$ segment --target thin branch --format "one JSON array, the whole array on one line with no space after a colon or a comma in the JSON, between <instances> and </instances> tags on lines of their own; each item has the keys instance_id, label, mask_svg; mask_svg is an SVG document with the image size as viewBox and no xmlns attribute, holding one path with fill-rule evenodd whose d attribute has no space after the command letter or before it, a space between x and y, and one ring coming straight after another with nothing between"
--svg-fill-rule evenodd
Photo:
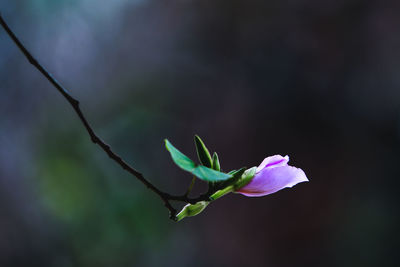
<instances>
[{"instance_id":1,"label":"thin branch","mask_svg":"<svg viewBox=\"0 0 400 267\"><path fill-rule=\"evenodd\" d=\"M89 135L93 143L99 145L107 154L111 158L125 170L134 176L163 200L165 206L170 212L170 218L175 220L176 211L171 205L169 200L174 200L188 202L193 202L187 198L172 196L161 191L146 179L144 177L140 172L136 170L127 163L106 144L102 139L97 136L89 123L86 119L81 110L79 105L79 101L70 95L66 89L38 62L19 40L9 27L0 14L0 23L3 28L32 65L38 69L47 79L64 97L70 104L83 124Z\"/></svg>"},{"instance_id":2,"label":"thin branch","mask_svg":"<svg viewBox=\"0 0 400 267\"><path fill-rule=\"evenodd\" d=\"M147 180L144 178L143 174L136 170L127 163L117 154L113 151L109 145L104 142L101 138L97 136L89 123L81 111L79 101L70 95L66 89L38 62L19 40L9 27L2 17L0 12L0 23L3 28L32 65L40 71L46 78L64 97L70 104L78 116L88 133L93 143L94 143L101 147L106 154L125 170L127 171L143 183L147 187L160 197L164 203L165 207L170 211L170 218L175 220L176 212L175 207L174 209L169 201L178 201L193 204L199 201L209 200L210 194L214 192L208 192L195 198L189 198L187 193L181 196L171 195L160 190Z\"/></svg>"}]
</instances>

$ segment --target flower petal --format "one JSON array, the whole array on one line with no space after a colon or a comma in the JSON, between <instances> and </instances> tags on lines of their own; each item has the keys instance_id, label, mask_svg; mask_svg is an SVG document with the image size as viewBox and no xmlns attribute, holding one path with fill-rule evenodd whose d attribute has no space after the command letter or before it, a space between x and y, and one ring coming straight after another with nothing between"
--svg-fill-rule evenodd
<instances>
[{"instance_id":1,"label":"flower petal","mask_svg":"<svg viewBox=\"0 0 400 267\"><path fill-rule=\"evenodd\" d=\"M257 173L264 169L266 167L272 168L273 167L278 167L287 165L287 164L289 161L289 156L282 157L281 155L275 155L273 156L272 156L265 158L259 166L256 171Z\"/></svg>"},{"instance_id":2,"label":"flower petal","mask_svg":"<svg viewBox=\"0 0 400 267\"><path fill-rule=\"evenodd\" d=\"M248 196L254 197L263 196L274 193L284 188L291 187L301 182L309 181L308 180L304 172L304 171L298 168L286 165L287 166L273 167L265 168L258 173L256 175L249 184L236 191L242 194Z\"/></svg>"}]
</instances>

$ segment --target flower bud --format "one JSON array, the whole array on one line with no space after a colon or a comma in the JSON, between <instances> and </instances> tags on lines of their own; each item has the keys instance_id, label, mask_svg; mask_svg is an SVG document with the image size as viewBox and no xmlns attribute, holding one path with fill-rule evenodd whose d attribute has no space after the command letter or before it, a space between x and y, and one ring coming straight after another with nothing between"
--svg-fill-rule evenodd
<instances>
[{"instance_id":1,"label":"flower bud","mask_svg":"<svg viewBox=\"0 0 400 267\"><path fill-rule=\"evenodd\" d=\"M194 204L188 204L185 206L183 208L176 216L177 221L179 221L186 217L196 216L197 215L203 211L207 206L210 203L207 201L200 201Z\"/></svg>"},{"instance_id":2,"label":"flower bud","mask_svg":"<svg viewBox=\"0 0 400 267\"><path fill-rule=\"evenodd\" d=\"M255 167L254 177L245 183L244 183L243 179L238 181L236 188L236 192L246 196L255 197L271 194L284 188L291 187L299 183L308 181L304 171L298 168L288 165L289 157L287 156L283 157L279 155L269 157L265 158L263 162L256 169Z\"/></svg>"}]
</instances>

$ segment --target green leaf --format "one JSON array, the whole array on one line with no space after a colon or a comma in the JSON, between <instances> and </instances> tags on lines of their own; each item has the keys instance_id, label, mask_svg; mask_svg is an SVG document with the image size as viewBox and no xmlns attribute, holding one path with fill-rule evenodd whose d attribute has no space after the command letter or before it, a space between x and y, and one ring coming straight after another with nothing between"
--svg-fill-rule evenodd
<instances>
[{"instance_id":1,"label":"green leaf","mask_svg":"<svg viewBox=\"0 0 400 267\"><path fill-rule=\"evenodd\" d=\"M220 172L214 170L201 165L198 165L192 172L194 175L203 180L211 182L219 181L223 181L228 179L232 177L231 176L227 174Z\"/></svg>"},{"instance_id":2,"label":"green leaf","mask_svg":"<svg viewBox=\"0 0 400 267\"><path fill-rule=\"evenodd\" d=\"M165 138L165 144L166 148L170 153L172 158L176 165L177 165L184 170L191 173L200 179L206 181L213 182L220 181L224 181L232 177L231 175L224 173L208 168L204 166L195 164L192 160L182 153L177 149Z\"/></svg>"},{"instance_id":3,"label":"green leaf","mask_svg":"<svg viewBox=\"0 0 400 267\"><path fill-rule=\"evenodd\" d=\"M239 170L233 170L229 172L228 173L228 174L233 175L234 173L238 171Z\"/></svg>"},{"instance_id":4,"label":"green leaf","mask_svg":"<svg viewBox=\"0 0 400 267\"><path fill-rule=\"evenodd\" d=\"M232 185L238 182L242 177L242 176L246 170L246 167L243 167L238 170L232 170L232 171L227 174L229 174L233 177L223 182L219 185L219 189L224 188L228 186Z\"/></svg>"},{"instance_id":5,"label":"green leaf","mask_svg":"<svg viewBox=\"0 0 400 267\"><path fill-rule=\"evenodd\" d=\"M220 164L218 156L216 152L214 152L212 158L213 163L212 164L214 170L219 171L220 171Z\"/></svg>"},{"instance_id":6,"label":"green leaf","mask_svg":"<svg viewBox=\"0 0 400 267\"><path fill-rule=\"evenodd\" d=\"M166 139L165 140L165 144L166 148L170 153L173 160L179 167L186 171L191 172L196 168L196 165L192 160L182 153L177 149Z\"/></svg>"},{"instance_id":7,"label":"green leaf","mask_svg":"<svg viewBox=\"0 0 400 267\"><path fill-rule=\"evenodd\" d=\"M228 173L229 174L234 178L231 179L239 179L246 170L246 167L243 167L238 170L233 170Z\"/></svg>"},{"instance_id":8,"label":"green leaf","mask_svg":"<svg viewBox=\"0 0 400 267\"><path fill-rule=\"evenodd\" d=\"M206 201L201 201L194 204L188 204L184 206L182 210L178 213L176 217L177 221L179 221L186 217L190 217L195 216L202 212L207 206L210 203Z\"/></svg>"},{"instance_id":9,"label":"green leaf","mask_svg":"<svg viewBox=\"0 0 400 267\"><path fill-rule=\"evenodd\" d=\"M210 154L204 143L198 135L194 135L196 136L194 137L197 154L200 161L203 165L209 168L212 168L212 159Z\"/></svg>"},{"instance_id":10,"label":"green leaf","mask_svg":"<svg viewBox=\"0 0 400 267\"><path fill-rule=\"evenodd\" d=\"M246 167L243 167L241 168L233 173L234 174L230 174L234 177L229 180L230 181L233 183L234 183L240 179L241 179L243 174L245 173L246 169Z\"/></svg>"},{"instance_id":11,"label":"green leaf","mask_svg":"<svg viewBox=\"0 0 400 267\"><path fill-rule=\"evenodd\" d=\"M255 175L257 167L254 167L247 170L244 166L243 168L242 168L238 170L234 170L229 173L233 176L232 178L222 183L220 189L210 196L210 200L214 201L215 200L224 196L229 193L234 192L240 188L248 184L252 179Z\"/></svg>"}]
</instances>

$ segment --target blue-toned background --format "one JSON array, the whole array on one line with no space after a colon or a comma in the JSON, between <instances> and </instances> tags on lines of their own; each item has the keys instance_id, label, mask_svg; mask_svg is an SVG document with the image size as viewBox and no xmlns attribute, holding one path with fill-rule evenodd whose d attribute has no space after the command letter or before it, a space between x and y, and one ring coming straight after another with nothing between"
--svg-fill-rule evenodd
<instances>
[{"instance_id":1,"label":"blue-toned background","mask_svg":"<svg viewBox=\"0 0 400 267\"><path fill-rule=\"evenodd\" d=\"M399 235L398 193L400 173L400 1L330 0L332 1L301 0L297 1L179 0L5 0L0 2L0 11L16 34L45 67L81 101L82 108L98 134L130 163L161 189L176 194L183 193L192 178L173 165L162 139L167 138L184 152L194 158L193 134L200 134L210 149L218 151L223 170L258 165L267 155L291 155L291 164L304 169L311 181L260 199L231 194L211 204L200 216L173 223L158 197L125 172L92 143L71 107L34 67L30 65L0 28L0 266L97 266L268 266L272 267L315 266L396 266Z\"/></svg>"}]
</instances>

